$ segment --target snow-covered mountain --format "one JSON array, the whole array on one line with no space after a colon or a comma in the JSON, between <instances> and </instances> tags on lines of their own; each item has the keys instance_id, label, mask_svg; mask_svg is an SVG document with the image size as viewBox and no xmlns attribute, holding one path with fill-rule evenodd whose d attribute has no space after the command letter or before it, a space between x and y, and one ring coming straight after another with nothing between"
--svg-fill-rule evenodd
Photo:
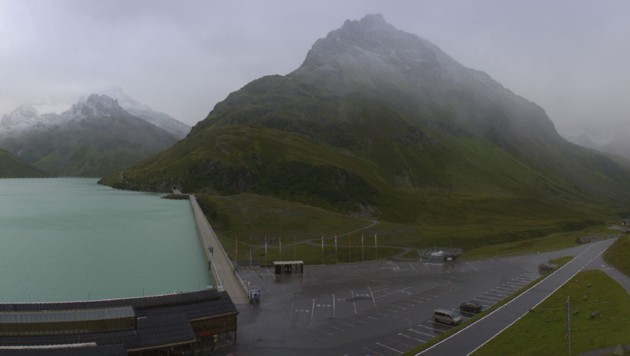
<instances>
[{"instance_id":1,"label":"snow-covered mountain","mask_svg":"<svg viewBox=\"0 0 630 356\"><path fill-rule=\"evenodd\" d=\"M3 118L1 125L0 147L12 153L27 163L51 174L65 176L103 176L122 169L169 147L179 140L177 136L128 112L119 105L118 101L104 95L93 94L60 114L49 114L39 115L33 107L23 106Z\"/></svg>"},{"instance_id":2,"label":"snow-covered mountain","mask_svg":"<svg viewBox=\"0 0 630 356\"><path fill-rule=\"evenodd\" d=\"M33 129L40 129L60 124L63 120L60 115L53 113L39 114L36 108L32 105L21 105L9 114L5 114L0 121L0 135L11 133L19 133Z\"/></svg>"},{"instance_id":3,"label":"snow-covered mountain","mask_svg":"<svg viewBox=\"0 0 630 356\"><path fill-rule=\"evenodd\" d=\"M166 113L155 111L150 107L135 100L126 95L121 88L117 87L102 91L100 93L117 100L120 106L133 115L141 118L173 134L180 139L185 137L190 132L191 128L190 126L175 119Z\"/></svg>"},{"instance_id":4,"label":"snow-covered mountain","mask_svg":"<svg viewBox=\"0 0 630 356\"><path fill-rule=\"evenodd\" d=\"M51 113L40 114L34 105L26 104L20 106L9 114L5 114L0 121L0 136L8 136L27 131L48 128L84 116L87 112L82 114L78 112L76 106L80 104L86 104L87 98L83 97L71 108L61 114ZM165 113L156 111L148 106L137 101L129 97L119 88L113 88L101 92L100 94L116 100L118 105L130 114L146 121L172 134L179 139L184 138L192 127L177 120ZM90 104L86 106L82 106L82 110L89 110Z\"/></svg>"}]
</instances>

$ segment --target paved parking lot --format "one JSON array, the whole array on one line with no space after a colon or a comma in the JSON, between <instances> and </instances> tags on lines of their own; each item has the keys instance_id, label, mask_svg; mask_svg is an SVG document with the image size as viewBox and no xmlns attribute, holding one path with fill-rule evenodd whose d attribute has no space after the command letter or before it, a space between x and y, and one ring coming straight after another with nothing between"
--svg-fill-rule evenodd
<instances>
[{"instance_id":1,"label":"paved parking lot","mask_svg":"<svg viewBox=\"0 0 630 356\"><path fill-rule=\"evenodd\" d=\"M402 262L383 261L352 264L305 266L305 276L283 276L277 279L270 269L240 269L245 282L262 290L261 303L255 306L239 305L239 327L236 345L229 349L218 351L218 355L322 355L397 355L449 329L447 325L436 323L431 320L433 310L439 308L456 309L462 301L475 301L487 308L538 277L537 265L551 258L578 253L579 247L565 251L525 256L443 264L431 264L418 261Z\"/></svg>"}]
</instances>

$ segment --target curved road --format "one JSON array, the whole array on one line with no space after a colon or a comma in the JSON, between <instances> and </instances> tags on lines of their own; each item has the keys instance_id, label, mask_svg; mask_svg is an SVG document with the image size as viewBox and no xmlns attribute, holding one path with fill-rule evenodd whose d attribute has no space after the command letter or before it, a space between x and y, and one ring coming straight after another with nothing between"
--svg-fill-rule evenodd
<instances>
[{"instance_id":1,"label":"curved road","mask_svg":"<svg viewBox=\"0 0 630 356\"><path fill-rule=\"evenodd\" d=\"M594 243L568 263L534 286L508 303L474 323L432 347L415 355L467 355L472 353L484 344L517 321L529 311L543 301L575 275L599 257L615 240L611 239Z\"/></svg>"}]
</instances>

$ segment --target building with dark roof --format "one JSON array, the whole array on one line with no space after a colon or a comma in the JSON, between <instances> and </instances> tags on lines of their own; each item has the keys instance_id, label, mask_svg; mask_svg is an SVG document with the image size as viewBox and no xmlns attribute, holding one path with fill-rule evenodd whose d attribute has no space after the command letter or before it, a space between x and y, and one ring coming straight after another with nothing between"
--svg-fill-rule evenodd
<instances>
[{"instance_id":1,"label":"building with dark roof","mask_svg":"<svg viewBox=\"0 0 630 356\"><path fill-rule=\"evenodd\" d=\"M238 311L226 292L220 292L214 289L156 296L95 301L40 303L0 304L0 355L103 355L184 354L206 352L219 347L231 345L236 341L237 319Z\"/></svg>"}]
</instances>

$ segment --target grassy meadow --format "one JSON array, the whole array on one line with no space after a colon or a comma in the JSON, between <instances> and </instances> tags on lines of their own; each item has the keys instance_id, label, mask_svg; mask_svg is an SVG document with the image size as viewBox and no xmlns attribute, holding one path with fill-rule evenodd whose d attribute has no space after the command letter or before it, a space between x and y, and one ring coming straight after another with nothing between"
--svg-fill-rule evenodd
<instances>
[{"instance_id":1,"label":"grassy meadow","mask_svg":"<svg viewBox=\"0 0 630 356\"><path fill-rule=\"evenodd\" d=\"M556 224L551 220L536 222L528 219L501 221L499 217L495 217L496 224L457 222L448 225L438 219L433 225L425 223L406 224L372 220L363 217L344 214L276 198L251 194L241 194L222 196L206 194L196 194L199 202L229 255L237 260L248 260L251 248L253 259L262 264L270 264L275 260L300 259L309 264L357 262L378 259L418 259L418 248L435 247L459 247L465 249L462 258L475 259L491 256L541 252L575 246L575 238L582 236L605 236L610 234L603 223L585 227L578 225ZM322 236L324 240L324 247L322 251ZM562 229L576 229L569 232Z\"/></svg>"},{"instance_id":2,"label":"grassy meadow","mask_svg":"<svg viewBox=\"0 0 630 356\"><path fill-rule=\"evenodd\" d=\"M630 260L628 257L630 253L630 236L625 236L620 238L605 252L603 256L605 261L613 266L627 275L630 275Z\"/></svg>"}]
</instances>

